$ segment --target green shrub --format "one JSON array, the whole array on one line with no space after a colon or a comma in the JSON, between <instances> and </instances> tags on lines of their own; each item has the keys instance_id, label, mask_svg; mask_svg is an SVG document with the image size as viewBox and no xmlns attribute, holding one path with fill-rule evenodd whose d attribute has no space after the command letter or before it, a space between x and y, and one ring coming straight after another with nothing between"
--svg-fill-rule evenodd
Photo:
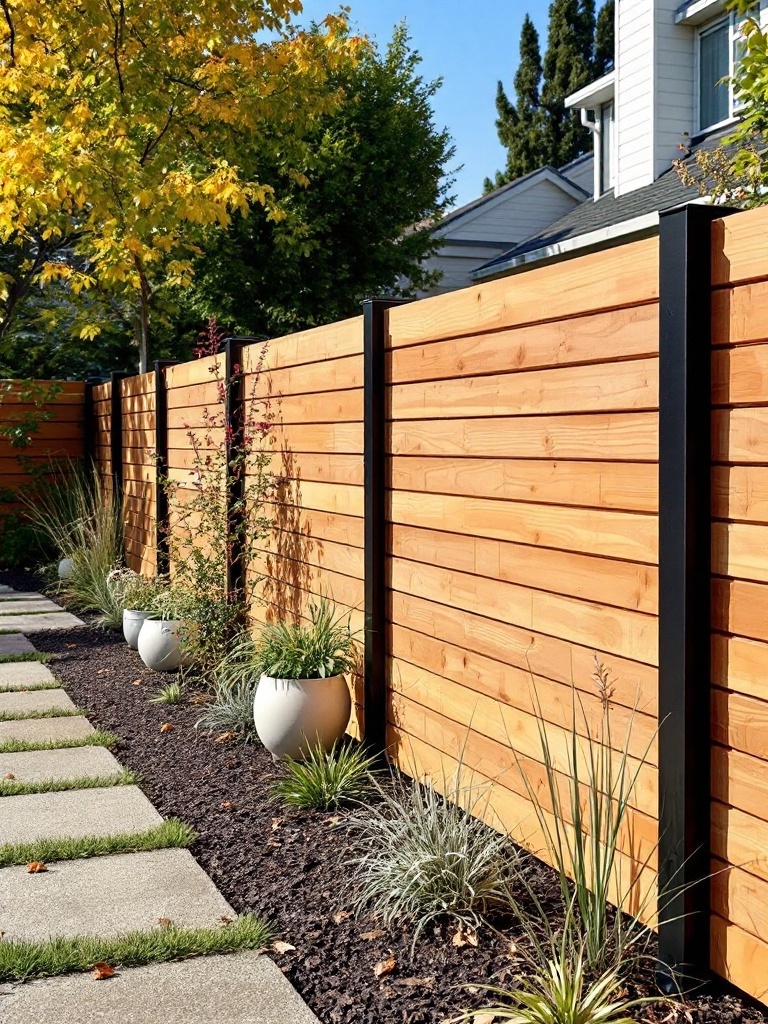
<instances>
[{"instance_id":1,"label":"green shrub","mask_svg":"<svg viewBox=\"0 0 768 1024\"><path fill-rule=\"evenodd\" d=\"M362 799L372 788L371 774L376 758L367 755L363 747L335 743L330 752L326 753L321 744L309 749L304 761L288 760L283 763L284 776L270 787L271 796L291 807L302 809L334 810L343 804Z\"/></svg>"},{"instance_id":2,"label":"green shrub","mask_svg":"<svg viewBox=\"0 0 768 1024\"><path fill-rule=\"evenodd\" d=\"M182 691L181 683L177 681L173 681L160 688L154 696L148 699L153 703L164 704L175 704L181 702L183 696Z\"/></svg>"},{"instance_id":3,"label":"green shrub","mask_svg":"<svg viewBox=\"0 0 768 1024\"><path fill-rule=\"evenodd\" d=\"M422 930L433 920L446 915L466 926L479 927L490 908L507 905L519 872L517 851L507 839L461 808L461 804L475 811L482 795L472 786L460 787L458 772L455 781L443 780L448 799L441 797L432 785L395 779L391 793L376 785L381 800L349 817L351 841L357 852L352 862L355 876L355 907L358 913L369 912L388 925L405 921L415 925L414 946Z\"/></svg>"},{"instance_id":4,"label":"green shrub","mask_svg":"<svg viewBox=\"0 0 768 1024\"><path fill-rule=\"evenodd\" d=\"M349 626L350 614L336 613L333 603L322 598L308 607L310 622L287 623L282 621L261 626L253 647L253 656L256 669L273 678L290 679L325 678L351 671L357 663L359 656L356 640Z\"/></svg>"}]
</instances>

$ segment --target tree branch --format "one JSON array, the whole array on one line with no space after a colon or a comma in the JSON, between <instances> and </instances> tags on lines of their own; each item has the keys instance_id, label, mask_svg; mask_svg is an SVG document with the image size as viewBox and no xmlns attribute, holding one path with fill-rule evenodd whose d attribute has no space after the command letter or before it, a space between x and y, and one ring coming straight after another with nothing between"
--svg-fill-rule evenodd
<instances>
[{"instance_id":1,"label":"tree branch","mask_svg":"<svg viewBox=\"0 0 768 1024\"><path fill-rule=\"evenodd\" d=\"M172 104L169 110L167 119L165 124L159 133L155 138L148 141L139 160L139 165L143 167L151 152L157 147L169 128L171 124L176 106Z\"/></svg>"},{"instance_id":2,"label":"tree branch","mask_svg":"<svg viewBox=\"0 0 768 1024\"><path fill-rule=\"evenodd\" d=\"M15 28L7 0L0 0L0 5L2 8L9 30L9 48L11 63L15 65Z\"/></svg>"}]
</instances>

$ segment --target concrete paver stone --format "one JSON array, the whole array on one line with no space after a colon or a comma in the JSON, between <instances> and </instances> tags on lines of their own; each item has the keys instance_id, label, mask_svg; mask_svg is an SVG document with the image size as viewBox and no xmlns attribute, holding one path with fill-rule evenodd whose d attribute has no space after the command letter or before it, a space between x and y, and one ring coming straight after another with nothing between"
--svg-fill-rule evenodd
<instances>
[{"instance_id":1,"label":"concrete paver stone","mask_svg":"<svg viewBox=\"0 0 768 1024\"><path fill-rule=\"evenodd\" d=\"M133 930L157 928L160 918L167 918L181 927L218 926L223 915L234 919L235 914L189 851L172 849L143 853L132 853L52 863L44 874L29 874L25 868L9 867L0 870L0 905L3 909L3 927L6 941L13 939L44 940L51 936L99 935L103 937L114 936Z\"/></svg>"},{"instance_id":2,"label":"concrete paver stone","mask_svg":"<svg viewBox=\"0 0 768 1024\"><path fill-rule=\"evenodd\" d=\"M47 666L39 662L33 661L14 662L0 663L0 687L11 687L21 690L26 687L55 682L55 677Z\"/></svg>"},{"instance_id":3,"label":"concrete paver stone","mask_svg":"<svg viewBox=\"0 0 768 1024\"><path fill-rule=\"evenodd\" d=\"M26 614L11 616L0 616L0 627L4 627L16 629L26 633L43 630L54 629L65 629L86 625L79 618L63 610L58 610L54 612L39 614Z\"/></svg>"},{"instance_id":4,"label":"concrete paver stone","mask_svg":"<svg viewBox=\"0 0 768 1024\"><path fill-rule=\"evenodd\" d=\"M54 708L63 711L75 711L75 705L62 688L45 690L23 691L17 691L10 693L0 693L0 714L11 715L15 713L38 712Z\"/></svg>"},{"instance_id":5,"label":"concrete paver stone","mask_svg":"<svg viewBox=\"0 0 768 1024\"><path fill-rule=\"evenodd\" d=\"M72 838L90 836L106 836L122 833L138 833L157 826L164 819L137 786L113 787L84 789L4 797L0 811L0 843L32 842L38 839Z\"/></svg>"},{"instance_id":6,"label":"concrete paver stone","mask_svg":"<svg viewBox=\"0 0 768 1024\"><path fill-rule=\"evenodd\" d=\"M41 612L48 612L55 613L62 612L62 608L47 598L40 596L30 598L9 600L10 599L0 600L0 622L4 625L13 626L12 619L20 617L20 613L27 612L37 614Z\"/></svg>"},{"instance_id":7,"label":"concrete paver stone","mask_svg":"<svg viewBox=\"0 0 768 1024\"><path fill-rule=\"evenodd\" d=\"M40 742L83 739L95 731L86 718L81 716L68 716L68 717L44 719L31 719L23 721L16 721L0 722L0 745L5 741L13 739L34 742Z\"/></svg>"},{"instance_id":8,"label":"concrete paver stone","mask_svg":"<svg viewBox=\"0 0 768 1024\"><path fill-rule=\"evenodd\" d=\"M0 589L0 602L5 601L25 600L34 599L38 599L51 600L39 592L27 591L12 591L6 592Z\"/></svg>"},{"instance_id":9,"label":"concrete paver stone","mask_svg":"<svg viewBox=\"0 0 768 1024\"><path fill-rule=\"evenodd\" d=\"M22 634L0 634L0 655L12 655L33 652L35 649L32 643Z\"/></svg>"},{"instance_id":10,"label":"concrete paver stone","mask_svg":"<svg viewBox=\"0 0 768 1024\"><path fill-rule=\"evenodd\" d=\"M103 778L121 773L122 767L114 756L104 747L87 746L71 748L0 754L0 779L11 773L18 782L39 782L45 780L68 780L80 778Z\"/></svg>"},{"instance_id":11,"label":"concrete paver stone","mask_svg":"<svg viewBox=\"0 0 768 1024\"><path fill-rule=\"evenodd\" d=\"M181 1024L318 1024L317 1019L272 960L252 950L239 953L199 958L168 964L122 970L107 983L94 985L90 975L80 975L12 987L8 996L0 996L0 1020L5 1024L38 1024L42 1021L54 1021L59 1024Z\"/></svg>"}]
</instances>

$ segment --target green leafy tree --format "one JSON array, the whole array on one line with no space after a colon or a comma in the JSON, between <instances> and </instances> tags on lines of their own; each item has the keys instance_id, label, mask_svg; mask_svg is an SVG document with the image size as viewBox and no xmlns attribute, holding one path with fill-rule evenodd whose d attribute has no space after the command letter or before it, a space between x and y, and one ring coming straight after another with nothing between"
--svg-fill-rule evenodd
<instances>
[{"instance_id":1,"label":"green leafy tree","mask_svg":"<svg viewBox=\"0 0 768 1024\"><path fill-rule=\"evenodd\" d=\"M494 180L486 179L483 188L488 192L541 166L541 156L543 140L543 126L540 98L542 66L538 33L530 17L526 14L521 31L520 44L520 60L514 80L516 103L512 103L507 96L502 81L498 82L496 103L497 115L496 127L499 139L508 152L505 170L497 173Z\"/></svg>"},{"instance_id":2,"label":"green leafy tree","mask_svg":"<svg viewBox=\"0 0 768 1024\"><path fill-rule=\"evenodd\" d=\"M181 327L190 337L198 320L212 316L238 333L269 337L359 314L361 299L377 294L408 295L431 284L436 275L426 272L421 262L439 247L430 229L449 203L450 180L446 180L446 167L454 153L447 131L436 128L430 101L441 83L425 80L417 73L421 58L410 46L405 26L399 26L384 53L371 46L357 63L330 77L329 85L343 95L343 102L324 118L311 139L314 158L306 170L307 183L287 178L275 163L260 163L259 180L271 182L283 199L284 220L277 222L255 204L247 218L235 220L227 232L206 238L204 254L196 261L194 282L184 302L190 321Z\"/></svg>"}]
</instances>

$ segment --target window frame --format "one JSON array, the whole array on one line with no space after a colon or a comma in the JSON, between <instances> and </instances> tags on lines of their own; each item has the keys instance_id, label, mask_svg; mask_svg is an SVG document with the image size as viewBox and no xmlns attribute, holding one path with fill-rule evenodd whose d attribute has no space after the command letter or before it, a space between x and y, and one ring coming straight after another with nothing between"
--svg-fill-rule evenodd
<instances>
[{"instance_id":1,"label":"window frame","mask_svg":"<svg viewBox=\"0 0 768 1024\"><path fill-rule=\"evenodd\" d=\"M736 97L732 81L725 85L728 95L728 114L726 118L718 122L707 125L701 124L701 102L702 98L701 79L701 39L727 24L728 30L727 42L728 48L728 78L733 80L736 64L735 56L738 42L742 38L740 26L743 19L734 11L730 11L697 27L695 53L695 122L696 126L695 135L706 134L733 123L738 119L743 106ZM761 5L756 2L752 15L760 18Z\"/></svg>"}]
</instances>

